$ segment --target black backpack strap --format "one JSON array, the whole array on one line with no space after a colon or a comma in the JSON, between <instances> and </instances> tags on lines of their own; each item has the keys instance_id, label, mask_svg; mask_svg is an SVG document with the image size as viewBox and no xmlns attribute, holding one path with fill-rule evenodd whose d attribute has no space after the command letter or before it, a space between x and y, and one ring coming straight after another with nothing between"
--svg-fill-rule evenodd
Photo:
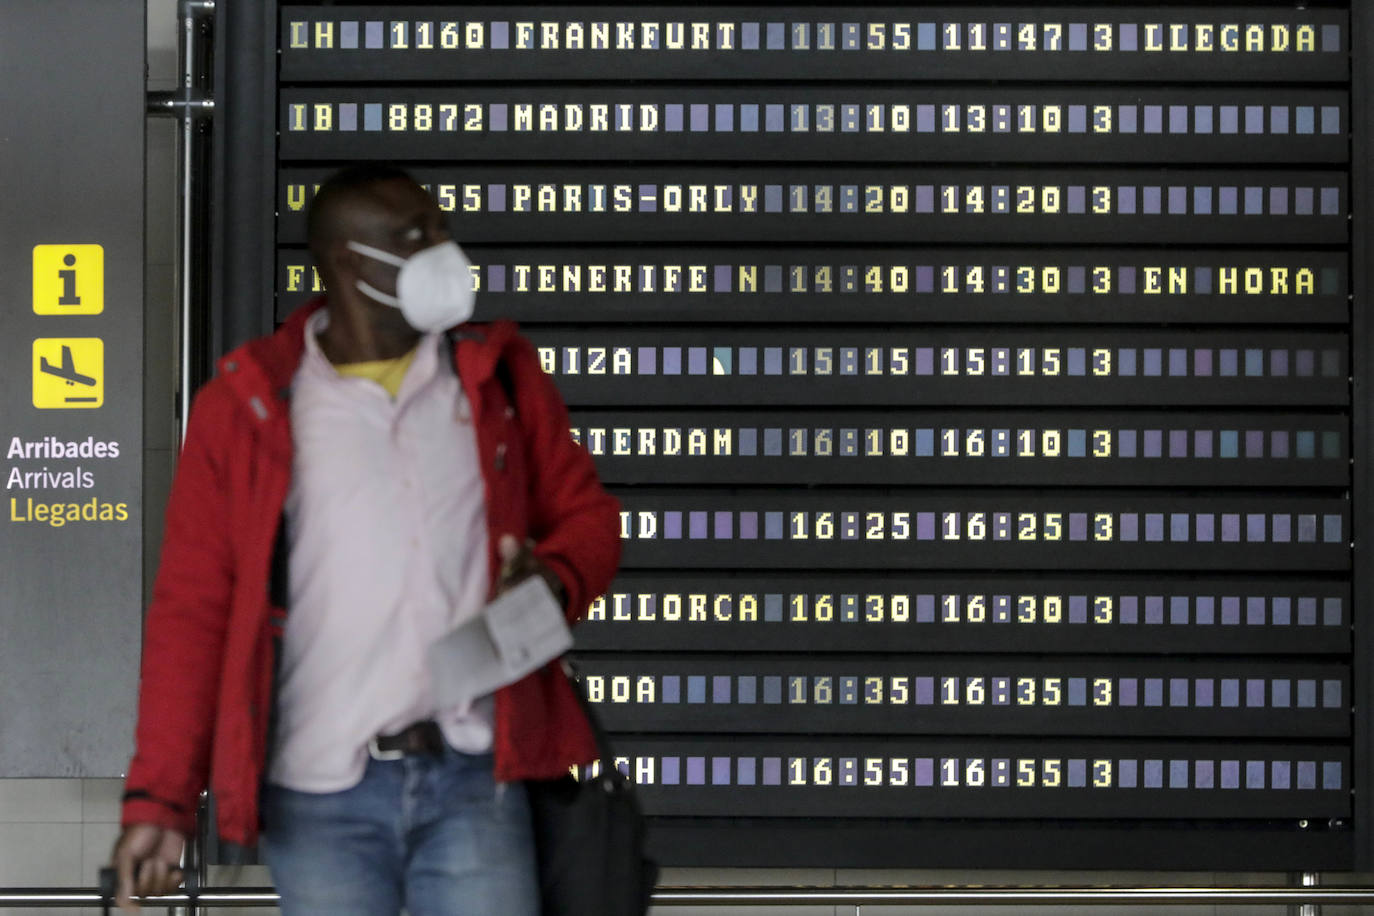
<instances>
[{"instance_id":1,"label":"black backpack strap","mask_svg":"<svg viewBox=\"0 0 1374 916\"><path fill-rule=\"evenodd\" d=\"M494 369L494 374L503 391L509 406L514 410L517 404L514 380L509 366L504 358L499 358Z\"/></svg>"}]
</instances>

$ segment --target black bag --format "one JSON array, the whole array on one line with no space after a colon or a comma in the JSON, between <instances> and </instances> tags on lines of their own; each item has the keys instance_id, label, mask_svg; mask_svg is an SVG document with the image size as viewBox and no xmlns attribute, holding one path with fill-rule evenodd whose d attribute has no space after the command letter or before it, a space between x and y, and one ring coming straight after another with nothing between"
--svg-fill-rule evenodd
<instances>
[{"instance_id":1,"label":"black bag","mask_svg":"<svg viewBox=\"0 0 1374 916\"><path fill-rule=\"evenodd\" d=\"M594 732L602 764L600 774L578 780L569 775L552 781L525 781L535 830L542 916L644 916L657 880L658 864L644 856L645 825L631 782L613 766L614 756L602 728L576 681L572 686Z\"/></svg>"}]
</instances>

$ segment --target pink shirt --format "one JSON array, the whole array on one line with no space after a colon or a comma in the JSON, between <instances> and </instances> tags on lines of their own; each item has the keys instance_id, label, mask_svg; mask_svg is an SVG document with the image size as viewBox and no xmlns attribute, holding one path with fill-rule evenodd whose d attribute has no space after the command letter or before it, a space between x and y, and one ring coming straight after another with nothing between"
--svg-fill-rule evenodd
<instances>
[{"instance_id":1,"label":"pink shirt","mask_svg":"<svg viewBox=\"0 0 1374 916\"><path fill-rule=\"evenodd\" d=\"M305 352L292 387L293 475L285 509L290 547L290 605L283 642L275 752L269 771L270 781L300 791L333 793L358 783L367 764L367 742L375 735L397 732L416 720L435 717L454 748L471 753L489 751L492 740L490 697L467 709L435 710L425 652L433 640L481 610L489 588L484 492L470 411L440 335L425 335L394 401L375 381L340 376L321 351L315 336L329 320L323 310L307 323Z\"/></svg>"}]
</instances>

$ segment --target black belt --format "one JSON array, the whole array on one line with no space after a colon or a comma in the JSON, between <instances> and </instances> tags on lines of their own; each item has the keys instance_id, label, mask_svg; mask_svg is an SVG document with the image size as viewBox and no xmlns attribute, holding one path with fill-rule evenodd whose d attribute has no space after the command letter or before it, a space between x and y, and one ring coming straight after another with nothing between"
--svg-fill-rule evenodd
<instances>
[{"instance_id":1,"label":"black belt","mask_svg":"<svg viewBox=\"0 0 1374 916\"><path fill-rule=\"evenodd\" d=\"M440 727L432 720L425 720L414 723L400 732L390 735L378 735L368 742L368 751L371 757L378 760L394 760L413 755L442 755L446 747Z\"/></svg>"}]
</instances>

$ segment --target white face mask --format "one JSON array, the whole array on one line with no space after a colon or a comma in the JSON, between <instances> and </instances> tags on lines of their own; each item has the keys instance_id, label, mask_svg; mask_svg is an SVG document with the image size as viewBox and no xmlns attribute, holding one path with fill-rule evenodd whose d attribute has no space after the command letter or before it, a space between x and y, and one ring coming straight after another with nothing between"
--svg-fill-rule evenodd
<instances>
[{"instance_id":1,"label":"white face mask","mask_svg":"<svg viewBox=\"0 0 1374 916\"><path fill-rule=\"evenodd\" d=\"M359 291L378 302L398 309L411 327L423 333L438 331L466 321L472 315L475 299L470 262L455 242L446 241L421 250L407 258L354 241L347 241L347 247L363 255L399 268L396 297L384 293L362 280L356 281Z\"/></svg>"}]
</instances>

